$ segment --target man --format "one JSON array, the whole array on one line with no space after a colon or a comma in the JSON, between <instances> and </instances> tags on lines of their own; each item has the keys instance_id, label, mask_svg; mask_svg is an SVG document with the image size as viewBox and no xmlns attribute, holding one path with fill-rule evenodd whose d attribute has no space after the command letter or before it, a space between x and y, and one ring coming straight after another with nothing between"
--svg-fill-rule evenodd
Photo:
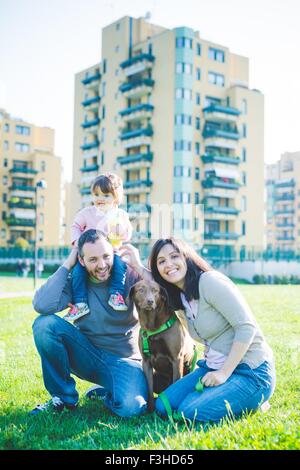
<instances>
[{"instance_id":1,"label":"man","mask_svg":"<svg viewBox=\"0 0 300 470\"><path fill-rule=\"evenodd\" d=\"M113 249L104 234L92 229L83 233L78 242L79 261L88 271L88 300L90 313L76 321L75 326L54 314L67 308L71 300L70 271L77 261L77 249L73 249L65 262L36 293L33 300L33 306L40 315L33 324L34 341L41 358L44 384L53 399L43 405L39 405L30 413L35 414L51 408L58 411L76 408L78 400L75 380L71 377L71 373L82 379L104 387L98 387L98 394L103 394L106 407L112 412L124 418L140 414L146 410L147 388L146 380L142 370L141 357L138 348L138 324L137 315L131 302L126 312L117 312L108 305L109 289L109 281L113 264ZM126 274L125 291L126 295L139 278L129 267Z\"/></svg>"}]
</instances>

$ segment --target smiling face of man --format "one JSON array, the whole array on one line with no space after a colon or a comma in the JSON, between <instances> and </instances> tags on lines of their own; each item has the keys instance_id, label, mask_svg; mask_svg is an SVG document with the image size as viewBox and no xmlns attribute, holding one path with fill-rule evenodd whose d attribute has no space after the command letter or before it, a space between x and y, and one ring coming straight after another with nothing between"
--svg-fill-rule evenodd
<instances>
[{"instance_id":1,"label":"smiling face of man","mask_svg":"<svg viewBox=\"0 0 300 470\"><path fill-rule=\"evenodd\" d=\"M113 265L114 254L113 253L113 249L110 243L102 237L93 243L87 242L83 245L82 250L82 257L79 257L79 261L86 269L89 275L99 282L103 282L109 279Z\"/></svg>"}]
</instances>

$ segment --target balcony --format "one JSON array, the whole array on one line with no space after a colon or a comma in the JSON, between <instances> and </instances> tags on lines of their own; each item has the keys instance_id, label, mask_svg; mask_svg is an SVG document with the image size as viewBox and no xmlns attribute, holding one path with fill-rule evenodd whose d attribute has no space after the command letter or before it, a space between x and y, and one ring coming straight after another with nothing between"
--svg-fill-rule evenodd
<instances>
[{"instance_id":1,"label":"balcony","mask_svg":"<svg viewBox=\"0 0 300 470\"><path fill-rule=\"evenodd\" d=\"M142 136L152 136L153 134L153 130L152 126L148 126L147 128L141 128L133 130L130 130L128 129L121 133L120 138L121 140L125 140L134 138Z\"/></svg>"},{"instance_id":2,"label":"balcony","mask_svg":"<svg viewBox=\"0 0 300 470\"><path fill-rule=\"evenodd\" d=\"M8 204L8 207L11 208L31 209L36 209L36 204L28 203L26 203L22 201L16 202L11 202L11 200Z\"/></svg>"},{"instance_id":3,"label":"balcony","mask_svg":"<svg viewBox=\"0 0 300 470\"><path fill-rule=\"evenodd\" d=\"M98 164L95 164L87 166L80 168L81 173L82 172L89 172L98 171L99 167L99 165Z\"/></svg>"},{"instance_id":4,"label":"balcony","mask_svg":"<svg viewBox=\"0 0 300 470\"><path fill-rule=\"evenodd\" d=\"M7 225L11 226L30 227L35 227L35 219L23 219L11 217L10 217L5 220L5 221Z\"/></svg>"},{"instance_id":5,"label":"balcony","mask_svg":"<svg viewBox=\"0 0 300 470\"><path fill-rule=\"evenodd\" d=\"M295 224L290 222L285 222L287 223L276 223L276 227L279 228L291 228L295 227Z\"/></svg>"},{"instance_id":6,"label":"balcony","mask_svg":"<svg viewBox=\"0 0 300 470\"><path fill-rule=\"evenodd\" d=\"M154 80L147 78L143 78L145 79L140 79L127 82L120 85L119 90L123 93L126 98L130 98L135 99L139 98L144 95L152 92L152 89L154 84Z\"/></svg>"},{"instance_id":7,"label":"balcony","mask_svg":"<svg viewBox=\"0 0 300 470\"><path fill-rule=\"evenodd\" d=\"M117 157L117 160L119 164L121 164L124 170L133 168L143 168L150 167L153 160L153 153L147 153L143 154L141 153L139 154L129 155L127 156Z\"/></svg>"},{"instance_id":8,"label":"balcony","mask_svg":"<svg viewBox=\"0 0 300 470\"><path fill-rule=\"evenodd\" d=\"M290 194L284 193L280 194L276 194L275 196L275 200L278 202L279 201L291 201L295 199L295 195L292 193Z\"/></svg>"},{"instance_id":9,"label":"balcony","mask_svg":"<svg viewBox=\"0 0 300 470\"><path fill-rule=\"evenodd\" d=\"M205 119L210 121L223 123L221 122L232 122L236 123L239 115L240 115L240 111L236 108L228 106L225 103L224 105L220 104L212 104L207 107L203 108L203 111Z\"/></svg>"},{"instance_id":10,"label":"balcony","mask_svg":"<svg viewBox=\"0 0 300 470\"><path fill-rule=\"evenodd\" d=\"M222 188L227 189L238 190L240 186L240 184L234 181L232 182L226 182L220 179L216 178L210 178L203 181L202 182L202 186L204 189L211 188Z\"/></svg>"},{"instance_id":11,"label":"balcony","mask_svg":"<svg viewBox=\"0 0 300 470\"><path fill-rule=\"evenodd\" d=\"M149 217L151 212L151 207L149 204L137 203L131 203L133 204L128 203L128 205L127 210L130 218L136 218L134 217L142 218Z\"/></svg>"},{"instance_id":12,"label":"balcony","mask_svg":"<svg viewBox=\"0 0 300 470\"><path fill-rule=\"evenodd\" d=\"M119 114L123 117L123 121L128 122L136 122L142 120L142 119L151 118L154 107L153 105L152 105L144 103L131 107L129 107L124 110L120 111Z\"/></svg>"},{"instance_id":13,"label":"balcony","mask_svg":"<svg viewBox=\"0 0 300 470\"><path fill-rule=\"evenodd\" d=\"M80 189L80 194L83 195L90 195L91 191L91 190L90 186L85 186L81 188Z\"/></svg>"},{"instance_id":14,"label":"balcony","mask_svg":"<svg viewBox=\"0 0 300 470\"><path fill-rule=\"evenodd\" d=\"M9 170L9 173L18 173L34 175L38 173L38 171L34 169L25 167L14 167Z\"/></svg>"},{"instance_id":15,"label":"balcony","mask_svg":"<svg viewBox=\"0 0 300 470\"><path fill-rule=\"evenodd\" d=\"M295 210L293 209L282 209L278 210L275 210L274 213L275 215L279 215L294 214Z\"/></svg>"},{"instance_id":16,"label":"balcony","mask_svg":"<svg viewBox=\"0 0 300 470\"><path fill-rule=\"evenodd\" d=\"M98 118L95 119L90 121L87 121L81 124L81 127L84 129L88 129L92 127L98 126L99 122L100 124L100 119Z\"/></svg>"},{"instance_id":17,"label":"balcony","mask_svg":"<svg viewBox=\"0 0 300 470\"><path fill-rule=\"evenodd\" d=\"M142 180L139 179L139 180L126 181L124 184L124 189L126 189L138 187L142 186L151 187L153 183L152 181L148 179Z\"/></svg>"},{"instance_id":18,"label":"balcony","mask_svg":"<svg viewBox=\"0 0 300 470\"><path fill-rule=\"evenodd\" d=\"M88 76L81 81L82 84L85 85L89 85L96 82L100 82L99 81L101 77L101 76L100 72L96 72L96 73L90 76Z\"/></svg>"},{"instance_id":19,"label":"balcony","mask_svg":"<svg viewBox=\"0 0 300 470\"><path fill-rule=\"evenodd\" d=\"M33 186L23 185L12 184L8 189L12 191L17 190L24 191L35 192L36 190L37 189Z\"/></svg>"},{"instance_id":20,"label":"balcony","mask_svg":"<svg viewBox=\"0 0 300 470\"><path fill-rule=\"evenodd\" d=\"M120 67L125 70L125 75L128 76L133 75L133 74L142 72L147 69L152 67L153 62L155 61L155 57L152 54L148 53L142 53L134 56L121 63L120 62Z\"/></svg>"},{"instance_id":21,"label":"balcony","mask_svg":"<svg viewBox=\"0 0 300 470\"><path fill-rule=\"evenodd\" d=\"M100 97L98 96L84 100L81 104L84 106L85 110L88 111L97 112L99 107Z\"/></svg>"},{"instance_id":22,"label":"balcony","mask_svg":"<svg viewBox=\"0 0 300 470\"><path fill-rule=\"evenodd\" d=\"M232 207L220 206L211 206L209 207L205 207L204 209L205 213L210 214L217 214L234 215L238 215L240 211Z\"/></svg>"},{"instance_id":23,"label":"balcony","mask_svg":"<svg viewBox=\"0 0 300 470\"><path fill-rule=\"evenodd\" d=\"M97 139L95 142L83 144L80 148L83 150L88 150L99 147L99 142Z\"/></svg>"},{"instance_id":24,"label":"balcony","mask_svg":"<svg viewBox=\"0 0 300 470\"><path fill-rule=\"evenodd\" d=\"M207 232L209 233L204 233L204 239L209 239L209 240L213 239L232 240L237 240L239 237L239 235L233 232Z\"/></svg>"},{"instance_id":25,"label":"balcony","mask_svg":"<svg viewBox=\"0 0 300 470\"><path fill-rule=\"evenodd\" d=\"M295 239L295 237L290 235L291 236L287 235L284 235L286 236L278 236L277 235L276 240L281 241L294 241Z\"/></svg>"},{"instance_id":26,"label":"balcony","mask_svg":"<svg viewBox=\"0 0 300 470\"><path fill-rule=\"evenodd\" d=\"M232 157L224 155L215 154L211 155L207 154L206 155L202 155L201 158L204 164L211 163L222 163L227 164L238 165L240 162L241 161L239 157Z\"/></svg>"},{"instance_id":27,"label":"balcony","mask_svg":"<svg viewBox=\"0 0 300 470\"><path fill-rule=\"evenodd\" d=\"M287 187L294 187L295 185L295 181L294 179L290 179L288 180L284 180L275 182L275 186L276 188Z\"/></svg>"},{"instance_id":28,"label":"balcony","mask_svg":"<svg viewBox=\"0 0 300 470\"><path fill-rule=\"evenodd\" d=\"M239 134L237 130L233 129L228 129L216 128L209 126L206 125L203 131L202 135L204 139L211 138L218 138L235 140L239 140Z\"/></svg>"}]
</instances>

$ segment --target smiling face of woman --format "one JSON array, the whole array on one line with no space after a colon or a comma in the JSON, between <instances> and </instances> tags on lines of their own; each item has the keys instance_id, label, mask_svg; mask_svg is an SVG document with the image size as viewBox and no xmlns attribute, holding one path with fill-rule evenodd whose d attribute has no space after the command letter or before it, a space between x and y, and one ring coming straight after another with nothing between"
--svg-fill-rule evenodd
<instances>
[{"instance_id":1,"label":"smiling face of woman","mask_svg":"<svg viewBox=\"0 0 300 470\"><path fill-rule=\"evenodd\" d=\"M187 265L184 256L180 253L170 244L166 244L159 252L157 258L157 268L159 273L163 279L171 284L175 285L183 290L185 278L187 271Z\"/></svg>"}]
</instances>

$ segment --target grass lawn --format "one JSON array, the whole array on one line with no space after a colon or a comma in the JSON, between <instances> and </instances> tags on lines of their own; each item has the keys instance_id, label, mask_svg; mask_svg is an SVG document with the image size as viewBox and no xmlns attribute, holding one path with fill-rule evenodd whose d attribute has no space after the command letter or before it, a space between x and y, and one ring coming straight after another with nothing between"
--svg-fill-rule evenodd
<instances>
[{"instance_id":1,"label":"grass lawn","mask_svg":"<svg viewBox=\"0 0 300 470\"><path fill-rule=\"evenodd\" d=\"M13 292L29 292L34 290L34 280L32 276L27 278L20 277L16 277L14 273L10 275L6 274L0 272L0 295L4 293ZM45 279L37 279L37 288L45 282Z\"/></svg>"},{"instance_id":2,"label":"grass lawn","mask_svg":"<svg viewBox=\"0 0 300 470\"><path fill-rule=\"evenodd\" d=\"M49 397L43 386L39 357L35 349L31 332L31 325L36 315L32 309L30 299L24 298L0 300L0 319L1 325L0 348L0 449L177 449L300 449L300 411L299 402L300 380L300 317L299 313L300 297L300 290L298 286L261 286L241 285L240 288L246 296L267 339L275 353L277 368L277 388L270 401L272 406L269 412L264 414L260 412L230 423L225 421L222 425L203 430L189 429L183 424L172 424L161 420L154 414L126 420L110 415L101 402L91 402L83 397L84 391L89 387L88 383L77 379L78 389L81 394L79 409L72 413L67 411L59 415L49 413L34 417L28 416L28 411L38 403L46 401Z\"/></svg>"}]
</instances>

